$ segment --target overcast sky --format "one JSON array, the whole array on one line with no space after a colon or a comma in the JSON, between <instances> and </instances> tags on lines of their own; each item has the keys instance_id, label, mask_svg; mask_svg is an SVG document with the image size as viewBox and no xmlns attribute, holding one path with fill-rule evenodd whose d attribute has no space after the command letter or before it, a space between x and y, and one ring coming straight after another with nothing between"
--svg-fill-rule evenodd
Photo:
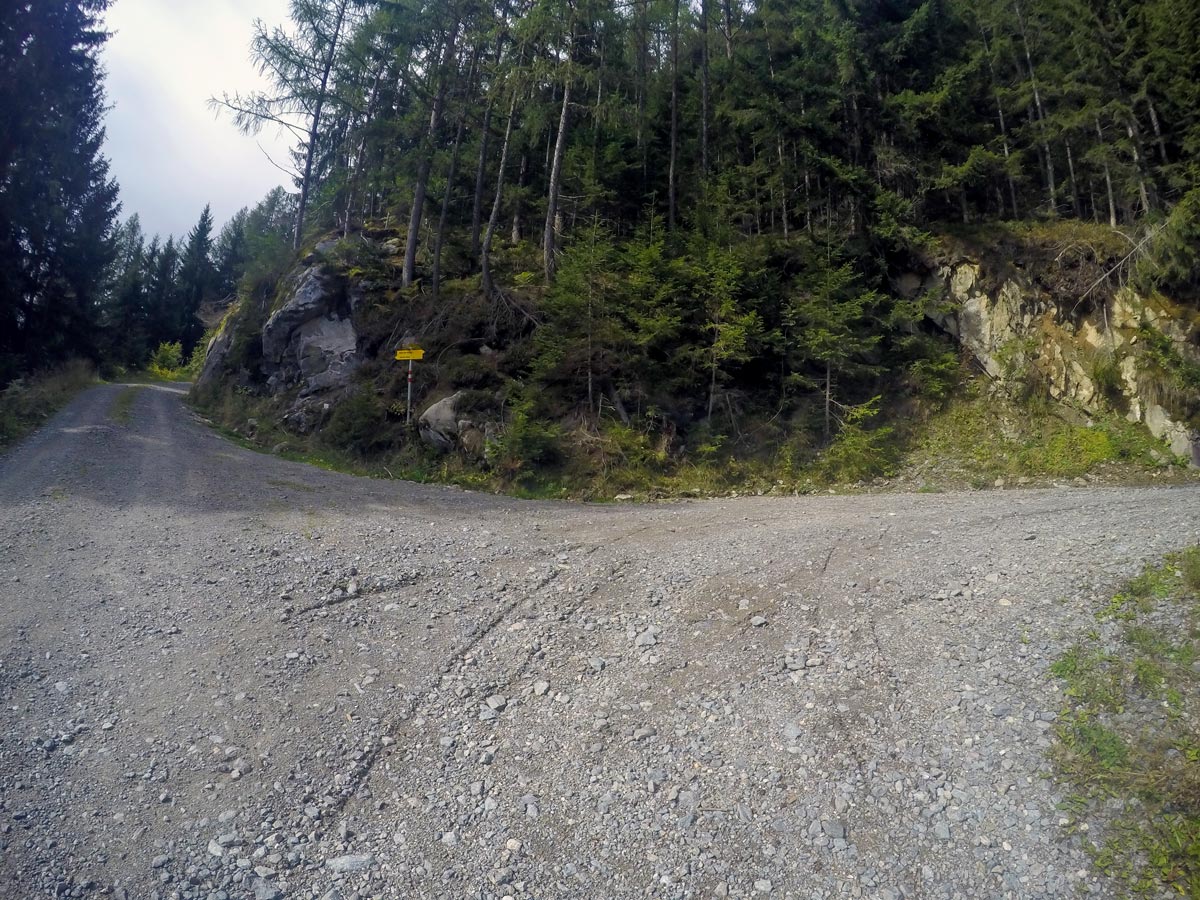
<instances>
[{"instance_id":1,"label":"overcast sky","mask_svg":"<svg viewBox=\"0 0 1200 900\"><path fill-rule=\"evenodd\" d=\"M288 138L267 130L252 138L239 134L228 114L215 115L207 106L208 97L250 90L261 83L248 54L253 20L259 17L271 26L287 20L288 0L116 0L107 13L107 28L114 33L104 51L110 111L107 118L107 154L121 189L122 219L137 211L146 234L183 235L195 224L205 203L211 203L218 229L240 207L254 204L273 187L288 179L266 159L259 144L281 165L288 165Z\"/></svg>"}]
</instances>

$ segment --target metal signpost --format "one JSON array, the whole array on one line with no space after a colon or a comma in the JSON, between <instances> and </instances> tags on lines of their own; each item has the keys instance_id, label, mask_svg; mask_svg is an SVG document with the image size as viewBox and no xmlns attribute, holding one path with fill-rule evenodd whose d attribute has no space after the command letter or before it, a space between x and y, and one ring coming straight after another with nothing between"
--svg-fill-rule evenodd
<instances>
[{"instance_id":1,"label":"metal signpost","mask_svg":"<svg viewBox=\"0 0 1200 900\"><path fill-rule=\"evenodd\" d=\"M406 425L411 425L411 415L413 380L413 363L417 360L424 360L424 350L414 345L395 351L395 360L400 361L408 360L406 417Z\"/></svg>"}]
</instances>

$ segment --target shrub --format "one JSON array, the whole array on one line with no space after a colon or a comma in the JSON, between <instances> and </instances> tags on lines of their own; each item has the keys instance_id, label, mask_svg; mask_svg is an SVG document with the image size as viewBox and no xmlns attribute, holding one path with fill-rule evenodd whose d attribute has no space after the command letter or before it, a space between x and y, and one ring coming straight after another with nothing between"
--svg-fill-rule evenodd
<instances>
[{"instance_id":1,"label":"shrub","mask_svg":"<svg viewBox=\"0 0 1200 900\"><path fill-rule=\"evenodd\" d=\"M322 432L322 438L333 447L360 456L365 456L392 443L393 437L387 421L387 410L382 401L371 392L361 390L337 404Z\"/></svg>"},{"instance_id":2,"label":"shrub","mask_svg":"<svg viewBox=\"0 0 1200 900\"><path fill-rule=\"evenodd\" d=\"M817 474L826 481L860 481L868 478L893 474L896 463L896 448L891 440L894 430L890 425L869 430L866 423L878 414L881 397L876 397L866 403L848 409L843 427L817 463Z\"/></svg>"},{"instance_id":3,"label":"shrub","mask_svg":"<svg viewBox=\"0 0 1200 900\"><path fill-rule=\"evenodd\" d=\"M148 368L150 373L157 378L165 380L177 380L184 375L183 366L183 353L181 343L176 341L160 343L152 355Z\"/></svg>"},{"instance_id":4,"label":"shrub","mask_svg":"<svg viewBox=\"0 0 1200 900\"><path fill-rule=\"evenodd\" d=\"M563 460L563 454L561 445L562 429L557 425L539 420L535 413L532 401L523 399L513 405L503 435L497 443L495 456L497 467L505 477L514 478L528 468L558 465Z\"/></svg>"}]
</instances>

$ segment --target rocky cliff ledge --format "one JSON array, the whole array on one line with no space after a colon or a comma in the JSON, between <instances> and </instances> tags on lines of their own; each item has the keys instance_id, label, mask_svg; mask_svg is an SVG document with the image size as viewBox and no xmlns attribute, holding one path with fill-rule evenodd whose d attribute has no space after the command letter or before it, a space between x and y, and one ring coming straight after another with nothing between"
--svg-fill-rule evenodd
<instances>
[{"instance_id":1,"label":"rocky cliff ledge","mask_svg":"<svg viewBox=\"0 0 1200 900\"><path fill-rule=\"evenodd\" d=\"M922 294L931 300L927 315L954 338L997 385L1047 391L1052 398L1087 415L1116 407L1131 421L1142 423L1157 437L1165 441L1178 457L1200 467L1200 400L1196 386L1188 383L1188 377L1200 372L1200 315L1159 295L1143 296L1130 287L1095 284L1090 291L1055 290L1016 268L990 266L975 259L950 257L939 260L925 273L907 273L897 280L897 289L913 298Z\"/></svg>"}]
</instances>

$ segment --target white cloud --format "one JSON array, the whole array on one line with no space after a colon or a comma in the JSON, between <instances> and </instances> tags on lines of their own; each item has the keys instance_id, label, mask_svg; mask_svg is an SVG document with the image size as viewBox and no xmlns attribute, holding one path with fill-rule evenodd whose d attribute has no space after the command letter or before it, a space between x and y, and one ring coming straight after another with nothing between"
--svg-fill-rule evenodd
<instances>
[{"instance_id":1,"label":"white cloud","mask_svg":"<svg viewBox=\"0 0 1200 900\"><path fill-rule=\"evenodd\" d=\"M218 227L241 207L255 203L273 187L289 180L265 158L258 145L285 167L292 138L267 130L252 138L239 134L228 114L215 115L206 102L211 96L252 90L263 85L248 55L253 19L260 18L270 25L286 23L288 0L117 0L107 14L106 25L114 33L104 51L109 103L115 107L108 113L106 153L121 187L123 218L137 211L147 234L182 235L194 224L206 202L211 204Z\"/></svg>"}]
</instances>

